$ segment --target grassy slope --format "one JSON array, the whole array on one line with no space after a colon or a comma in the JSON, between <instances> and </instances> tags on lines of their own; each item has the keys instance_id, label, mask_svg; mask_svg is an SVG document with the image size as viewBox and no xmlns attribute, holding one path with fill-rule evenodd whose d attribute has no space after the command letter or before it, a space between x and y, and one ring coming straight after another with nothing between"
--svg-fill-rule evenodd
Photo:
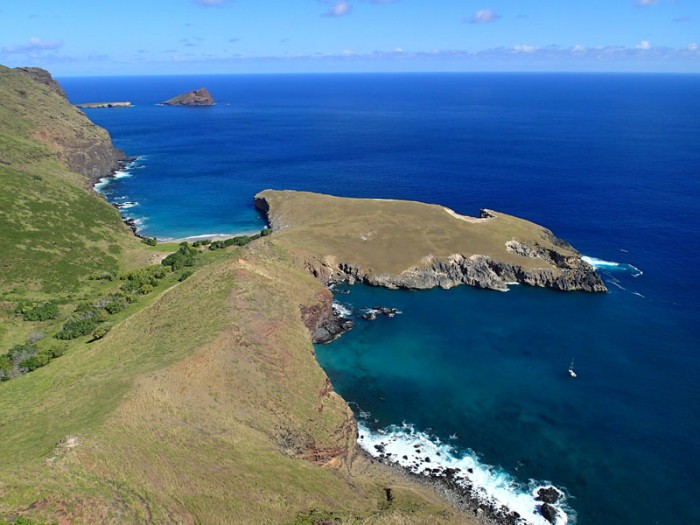
<instances>
[{"instance_id":1,"label":"grassy slope","mask_svg":"<svg viewBox=\"0 0 700 525\"><path fill-rule=\"evenodd\" d=\"M63 357L43 369L0 386L0 481L0 514L25 509L32 518L69 518L79 522L292 523L301 512L317 509L367 519L366 523L466 523L428 490L354 455L354 428L348 406L326 387L326 377L315 361L309 335L300 318L298 305L314 303L325 290L303 271L294 269L283 251L264 239L223 261L215 263L162 294L156 301L113 329L106 338ZM390 506L384 501L383 487L393 487L396 498ZM58 444L75 435L79 443L74 449Z\"/></svg>"},{"instance_id":2,"label":"grassy slope","mask_svg":"<svg viewBox=\"0 0 700 525\"><path fill-rule=\"evenodd\" d=\"M85 116L47 86L34 81L25 74L0 66L0 236L0 355L16 344L23 343L31 332L54 330L71 310L68 305L83 300L93 300L117 285L85 280L87 276L98 271L116 271L137 268L160 256L154 249L148 249L135 238L123 223L116 209L87 189L88 183L86 178L69 170L62 160L62 149L72 138L89 144L109 139L107 133L88 121ZM63 302L61 319L54 323L23 323L12 312L17 301L47 299Z\"/></svg>"},{"instance_id":3,"label":"grassy slope","mask_svg":"<svg viewBox=\"0 0 700 525\"><path fill-rule=\"evenodd\" d=\"M527 258L507 251L504 243L515 238L532 246L536 242L546 248L555 250L568 256L577 255L574 251L554 246L545 234L545 229L529 221L498 213L496 218L484 220L461 220L451 215L441 206L408 201L353 199L303 192L267 190L261 193L269 203L274 226L281 227L275 238L286 246L293 246L321 256L332 255L343 261L347 261L379 273L399 274L403 271L420 265L425 256L445 257L457 253L468 256L475 254L490 256L494 259L514 263L527 269L549 265L540 259Z\"/></svg>"},{"instance_id":4,"label":"grassy slope","mask_svg":"<svg viewBox=\"0 0 700 525\"><path fill-rule=\"evenodd\" d=\"M287 523L314 507L379 524L462 522L466 519L449 509L433 493L355 455L354 430L347 405L328 389L327 379L315 361L307 330L300 322L299 304L315 301L325 291L305 273L294 269L284 253L264 240L249 246L240 257L230 250L207 256L208 264L180 285L170 277L154 292L111 320L117 324L103 340L87 344L87 336L71 342L67 353L38 370L0 384L0 518L21 514L40 520L85 523ZM61 141L69 135L98 133L61 98L25 76L0 66L0 278L0 350L23 341L30 331L59 325L77 302L102 296L120 283L84 280L91 272L130 269L143 265L163 247L148 250L129 234L113 208L85 189L85 179L69 171L60 160ZM29 299L59 299L62 315L56 322L25 323L12 314L14 301ZM385 502L383 487L392 486L396 499L390 506Z\"/></svg>"},{"instance_id":5,"label":"grassy slope","mask_svg":"<svg viewBox=\"0 0 700 525\"><path fill-rule=\"evenodd\" d=\"M14 300L22 297L71 292L81 289L81 279L95 270L116 270L143 263L147 257L146 252L123 224L116 209L85 191L86 179L66 168L61 159L62 146L74 136L88 141L104 139L106 132L88 122L82 114L46 86L33 81L22 73L0 66L0 210L0 298Z\"/></svg>"}]
</instances>

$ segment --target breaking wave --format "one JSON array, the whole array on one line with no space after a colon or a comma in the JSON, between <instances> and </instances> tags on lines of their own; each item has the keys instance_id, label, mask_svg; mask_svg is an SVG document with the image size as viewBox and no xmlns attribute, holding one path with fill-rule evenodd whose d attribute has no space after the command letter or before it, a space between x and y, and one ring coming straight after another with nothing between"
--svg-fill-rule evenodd
<instances>
[{"instance_id":1,"label":"breaking wave","mask_svg":"<svg viewBox=\"0 0 700 525\"><path fill-rule=\"evenodd\" d=\"M487 506L497 515L504 517L516 512L518 516L514 522L523 525L551 525L542 513L543 502L536 499L539 489L555 489L559 495L558 501L550 506L556 514L555 525L568 524L575 514L566 504L567 498L565 492L549 484L532 480L526 485L517 482L507 472L482 463L474 453L460 453L451 445L442 442L437 438L417 430L410 424L394 425L375 431L370 430L366 423L358 421L358 443L370 456L402 467L414 474L451 481L480 505Z\"/></svg>"},{"instance_id":2,"label":"breaking wave","mask_svg":"<svg viewBox=\"0 0 700 525\"><path fill-rule=\"evenodd\" d=\"M609 261L588 256L582 256L582 260L594 267L597 270L611 272L624 272L628 273L633 277L638 277L643 275L643 271L632 264Z\"/></svg>"}]
</instances>

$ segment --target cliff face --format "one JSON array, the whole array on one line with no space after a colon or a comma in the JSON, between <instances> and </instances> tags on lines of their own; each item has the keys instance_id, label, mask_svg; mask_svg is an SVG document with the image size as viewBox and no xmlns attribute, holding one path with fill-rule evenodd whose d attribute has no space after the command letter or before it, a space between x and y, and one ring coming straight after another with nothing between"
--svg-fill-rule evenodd
<instances>
[{"instance_id":1,"label":"cliff face","mask_svg":"<svg viewBox=\"0 0 700 525\"><path fill-rule=\"evenodd\" d=\"M177 106L207 106L214 105L215 103L214 99L206 88L202 88L183 94L163 102L164 105Z\"/></svg>"},{"instance_id":2,"label":"cliff face","mask_svg":"<svg viewBox=\"0 0 700 525\"><path fill-rule=\"evenodd\" d=\"M398 274L374 273L347 262L339 262L335 257L309 258L305 261L307 269L316 277L326 284L333 284L343 282L361 282L365 284L393 289L428 289L436 287L449 288L462 284L488 289L503 291L507 290L509 284L518 283L564 291L578 291L601 292L608 291L599 276L582 260L574 260L556 268L535 268L527 270L522 267L513 264L495 260L487 256L475 255L467 257L457 253L446 258L427 258L424 266L417 267Z\"/></svg>"},{"instance_id":3,"label":"cliff face","mask_svg":"<svg viewBox=\"0 0 700 525\"><path fill-rule=\"evenodd\" d=\"M34 128L29 137L37 140L49 148L69 169L86 177L86 185L91 185L101 177L108 175L118 168L120 160L125 159L125 154L114 147L107 131L91 122L81 111L68 103L65 93L49 72L39 68L19 68L14 70L22 74L24 81L18 77L13 79L13 97L8 102L7 107L23 115L25 119L31 122Z\"/></svg>"},{"instance_id":4,"label":"cliff face","mask_svg":"<svg viewBox=\"0 0 700 525\"><path fill-rule=\"evenodd\" d=\"M343 199L297 192L264 191L256 197L256 206L266 214L279 242L301 254L305 265L312 274L327 284L348 281L392 288L428 289L436 286L447 288L461 284L496 290L506 290L509 283L518 283L567 291L603 292L607 289L594 269L584 261L575 249L545 228L504 214L483 210L480 218L463 217L441 207L401 201Z\"/></svg>"},{"instance_id":5,"label":"cliff face","mask_svg":"<svg viewBox=\"0 0 700 525\"><path fill-rule=\"evenodd\" d=\"M53 91L63 98L67 100L66 92L62 88L59 83L54 80L49 72L41 68L35 67L18 67L16 70L27 75L35 81L48 86Z\"/></svg>"}]
</instances>

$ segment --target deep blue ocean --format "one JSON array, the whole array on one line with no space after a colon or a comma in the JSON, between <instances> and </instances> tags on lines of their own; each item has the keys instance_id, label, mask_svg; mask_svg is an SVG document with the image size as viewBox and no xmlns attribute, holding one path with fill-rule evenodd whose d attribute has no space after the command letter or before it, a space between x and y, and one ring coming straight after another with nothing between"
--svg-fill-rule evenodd
<instances>
[{"instance_id":1,"label":"deep blue ocean","mask_svg":"<svg viewBox=\"0 0 700 525\"><path fill-rule=\"evenodd\" d=\"M110 201L138 203L123 212L142 221L142 233L163 238L259 230L264 224L253 208L253 194L265 188L309 190L344 196L412 199L442 204L471 216L484 206L543 224L599 263L609 294L563 293L514 285L508 294L467 288L415 292L353 287L335 298L355 315L357 327L334 343L315 349L337 392L352 404L368 440L380 437L440 443L444 459L477 461L486 476L484 483L521 495L548 481L566 492L569 521L581 524L700 524L700 283L697 275L700 246L700 76L532 74L403 74L399 75L298 75L60 79L73 103L132 100L134 108L85 110L92 120L109 130L117 146L139 159L134 167L101 187ZM205 85L218 102L206 108L165 108L157 102ZM397 317L362 321L363 308L379 305L401 309ZM573 357L578 378L568 378L567 370Z\"/></svg>"}]
</instances>

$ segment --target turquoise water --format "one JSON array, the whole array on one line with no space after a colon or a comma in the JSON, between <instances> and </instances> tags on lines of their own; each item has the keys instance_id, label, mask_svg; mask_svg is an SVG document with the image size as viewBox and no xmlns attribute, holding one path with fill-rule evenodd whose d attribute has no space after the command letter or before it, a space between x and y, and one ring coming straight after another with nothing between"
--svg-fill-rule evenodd
<instances>
[{"instance_id":1,"label":"turquoise water","mask_svg":"<svg viewBox=\"0 0 700 525\"><path fill-rule=\"evenodd\" d=\"M507 294L463 287L445 291L392 291L356 286L347 294L336 295L338 301L352 309L358 326L333 344L316 347L318 359L341 394L354 401L353 407L367 428L377 430L405 422L455 447L457 456L475 450L482 463L500 467L520 481L524 492L530 479L550 482L567 491L580 523L678 523L677 508L690 508L690 491L697 473L682 467L697 459L692 457L700 425L687 411L698 399L692 359L670 354L694 336L676 320L660 320L661 307L639 307L645 299L623 293L603 295L566 294L515 286ZM404 312L396 317L365 321L359 316L364 308L378 305L397 308ZM573 381L566 372L573 356L578 377ZM673 392L669 392L669 373L674 375ZM632 276L617 276L632 281Z\"/></svg>"},{"instance_id":2,"label":"turquoise water","mask_svg":"<svg viewBox=\"0 0 700 525\"><path fill-rule=\"evenodd\" d=\"M137 105L131 109L87 110L88 116L111 132L117 146L139 158L139 166L102 189L113 202L138 202L124 213L142 220L142 233L164 237L251 231L264 224L253 208L252 195L265 188L309 190L348 196L413 199L444 204L463 214L476 214L482 206L541 222L587 255L619 264L600 265L610 294L566 294L515 286L508 294L460 287L449 291L401 292L356 287L336 298L357 308L377 305L401 308L402 315L364 323L332 344L316 350L337 391L353 405L371 440L383 437L426 438L453 446L454 459L477 457L494 468L483 479L487 486L507 486L511 496L531 490L530 481L551 482L568 493L569 518L581 524L699 523L700 463L697 437L700 430L700 284L695 275L700 246L700 77L689 75L444 75L340 75L180 77L65 79L63 83L72 101L131 100ZM219 103L212 108L167 108L156 103L205 84ZM574 357L579 378L570 380L566 370Z\"/></svg>"}]
</instances>

